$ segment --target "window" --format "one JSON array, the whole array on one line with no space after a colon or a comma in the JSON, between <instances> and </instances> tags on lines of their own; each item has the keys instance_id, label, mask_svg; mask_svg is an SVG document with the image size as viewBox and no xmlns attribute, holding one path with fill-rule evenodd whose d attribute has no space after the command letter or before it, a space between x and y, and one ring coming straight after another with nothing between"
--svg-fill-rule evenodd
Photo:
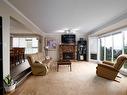
<instances>
[{"instance_id":1,"label":"window","mask_svg":"<svg viewBox=\"0 0 127 95\"><path fill-rule=\"evenodd\" d=\"M116 58L121 54L122 54L123 44L122 33L118 33L116 34L111 35L104 37L100 38L100 60L115 61Z\"/></svg>"},{"instance_id":2,"label":"window","mask_svg":"<svg viewBox=\"0 0 127 95\"><path fill-rule=\"evenodd\" d=\"M98 37L89 37L89 44L88 42L89 50L88 48L89 52L89 60L97 60L99 56L97 56L98 52Z\"/></svg>"},{"instance_id":3,"label":"window","mask_svg":"<svg viewBox=\"0 0 127 95\"><path fill-rule=\"evenodd\" d=\"M122 31L114 34L108 35L110 36L101 37L100 40L100 60L115 61L117 57L121 54L127 54L127 31ZM120 70L122 74L123 74L127 75L127 61L126 61L123 66L121 70Z\"/></svg>"},{"instance_id":4,"label":"window","mask_svg":"<svg viewBox=\"0 0 127 95\"><path fill-rule=\"evenodd\" d=\"M13 40L13 47L25 47L25 54L35 53L38 52L38 39L36 37L26 38L22 38L14 37Z\"/></svg>"}]
</instances>

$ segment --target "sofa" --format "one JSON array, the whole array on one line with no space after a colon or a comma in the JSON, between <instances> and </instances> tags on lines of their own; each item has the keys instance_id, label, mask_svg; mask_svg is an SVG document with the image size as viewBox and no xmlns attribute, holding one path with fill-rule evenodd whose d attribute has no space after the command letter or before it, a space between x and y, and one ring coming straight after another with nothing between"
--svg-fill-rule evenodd
<instances>
[{"instance_id":1,"label":"sofa","mask_svg":"<svg viewBox=\"0 0 127 95\"><path fill-rule=\"evenodd\" d=\"M31 67L32 73L34 75L42 75L43 76L47 74L50 68L50 64L51 65L53 61L52 58L48 57L45 57L44 53L40 52L39 53L29 54L27 57L29 63Z\"/></svg>"}]
</instances>

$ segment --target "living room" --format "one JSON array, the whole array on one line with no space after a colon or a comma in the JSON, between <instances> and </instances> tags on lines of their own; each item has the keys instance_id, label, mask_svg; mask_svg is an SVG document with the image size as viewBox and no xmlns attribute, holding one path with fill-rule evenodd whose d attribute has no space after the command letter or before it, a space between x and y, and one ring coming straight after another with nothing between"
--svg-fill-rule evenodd
<instances>
[{"instance_id":1,"label":"living room","mask_svg":"<svg viewBox=\"0 0 127 95\"><path fill-rule=\"evenodd\" d=\"M123 70L119 73L122 78L118 78L118 82L101 78L96 75L96 68L98 63L101 63L101 61L108 61L115 62L118 56L122 54L127 54L126 48L127 42L126 36L127 34L127 12L126 1L124 0L114 1L116 0L108 1L106 0L102 1L98 0L94 1L86 1L88 0L80 1L82 0L76 1L51 1L47 0L37 1L32 0L30 1L20 0L22 1L14 0L0 0L0 12L2 19L2 34L3 46L2 50L3 54L2 56L3 62L1 70L2 74L2 81L5 76L11 73L10 53L10 49L16 46L14 43L14 39L21 39L25 42L20 42L24 47L26 42L28 42L27 46L29 47L32 44L34 49L30 50L26 48L26 52L25 57L30 53L43 52L47 56L53 59L53 63L49 72L44 76L38 76L30 75L21 85L17 86L14 92L8 94L13 95L43 95L41 94L50 95L50 94L57 95L73 95L77 94L82 95L86 94L91 95L95 94L96 95L126 95L127 91L127 87L125 83L127 79L125 75L127 74L126 70L127 66L125 62L122 68ZM71 67L72 71L70 71L68 67L63 66L59 66L58 72L56 71L58 60L64 57L69 57L64 55L74 49L66 49L67 53L65 52L61 57L59 48L63 43L62 38L64 35L71 35L75 35L75 40L73 44L75 45L75 51L73 51L75 59L71 63ZM78 60L77 53L78 49L77 48L78 41L82 41L80 40L86 41L87 54L84 58L81 54ZM31 39L34 42L30 44ZM72 41L73 37L71 37L72 39L68 41ZM72 53L69 54L73 57ZM69 39L66 36L65 39ZM32 87L33 84L36 87Z\"/></svg>"}]
</instances>

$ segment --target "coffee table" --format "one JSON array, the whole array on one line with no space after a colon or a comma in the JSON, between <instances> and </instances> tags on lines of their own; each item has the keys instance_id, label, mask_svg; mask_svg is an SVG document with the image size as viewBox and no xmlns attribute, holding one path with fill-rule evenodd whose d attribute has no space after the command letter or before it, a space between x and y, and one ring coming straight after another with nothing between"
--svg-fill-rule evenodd
<instances>
[{"instance_id":1,"label":"coffee table","mask_svg":"<svg viewBox=\"0 0 127 95\"><path fill-rule=\"evenodd\" d=\"M70 67L70 71L72 71L71 65L71 61L69 60L58 60L57 63L57 73L59 69L59 65L69 65Z\"/></svg>"}]
</instances>

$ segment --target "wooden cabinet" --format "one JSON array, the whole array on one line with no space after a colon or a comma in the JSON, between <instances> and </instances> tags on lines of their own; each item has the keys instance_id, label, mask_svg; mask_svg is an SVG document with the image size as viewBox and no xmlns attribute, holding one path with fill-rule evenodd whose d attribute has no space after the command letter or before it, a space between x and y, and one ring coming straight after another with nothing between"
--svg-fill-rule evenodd
<instances>
[{"instance_id":1,"label":"wooden cabinet","mask_svg":"<svg viewBox=\"0 0 127 95\"><path fill-rule=\"evenodd\" d=\"M2 52L3 48L2 50L3 47L2 40L2 17L0 17L0 93L3 95L3 56Z\"/></svg>"},{"instance_id":2,"label":"wooden cabinet","mask_svg":"<svg viewBox=\"0 0 127 95\"><path fill-rule=\"evenodd\" d=\"M72 44L61 44L63 45L59 45L59 53L60 59L65 60L76 60L76 45Z\"/></svg>"}]
</instances>

